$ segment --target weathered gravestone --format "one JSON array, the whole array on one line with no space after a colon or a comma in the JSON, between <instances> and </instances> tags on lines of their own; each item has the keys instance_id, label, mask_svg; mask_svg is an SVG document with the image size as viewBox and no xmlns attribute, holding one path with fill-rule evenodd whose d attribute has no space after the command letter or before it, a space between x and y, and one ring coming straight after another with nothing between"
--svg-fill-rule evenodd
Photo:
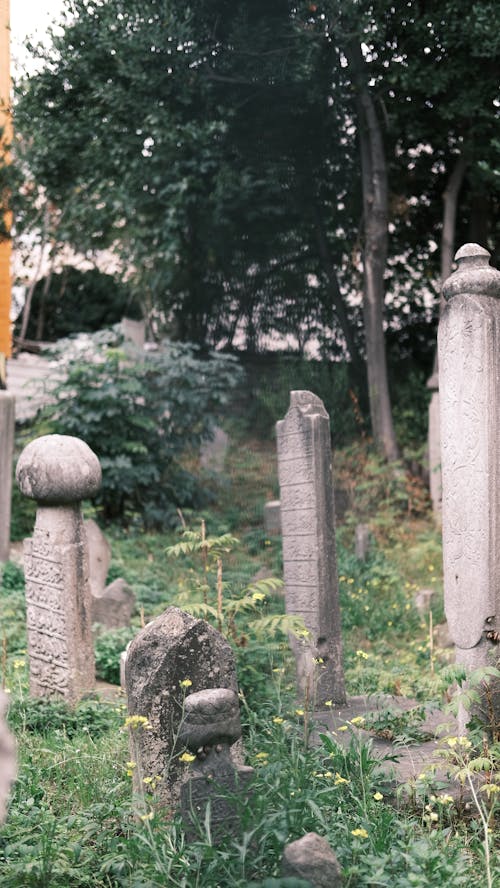
<instances>
[{"instance_id":1,"label":"weathered gravestone","mask_svg":"<svg viewBox=\"0 0 500 888\"><path fill-rule=\"evenodd\" d=\"M254 773L254 768L234 763L229 748L241 738L241 729L238 696L234 691L223 688L214 688L193 693L186 697L184 707L184 718L179 729L179 744L187 748L194 756L194 760L187 770L181 788L181 812L188 836L195 835L197 825L203 827L207 814L207 807L210 806L211 835L216 841L232 833L238 833L240 825L240 808L248 791L247 785Z\"/></svg>"},{"instance_id":2,"label":"weathered gravestone","mask_svg":"<svg viewBox=\"0 0 500 888\"><path fill-rule=\"evenodd\" d=\"M229 437L225 431L217 425L213 430L212 437L202 442L200 450L200 465L208 471L220 476L224 471L226 456L229 444Z\"/></svg>"},{"instance_id":3,"label":"weathered gravestone","mask_svg":"<svg viewBox=\"0 0 500 888\"><path fill-rule=\"evenodd\" d=\"M458 270L444 282L443 293L447 301L439 326L439 381L441 412L441 451L443 502L443 543L445 611L450 632L456 647L456 661L471 669L493 663L498 657L495 636L500 630L500 310L500 273L489 266L489 252L476 244L468 244L457 251Z\"/></svg>"},{"instance_id":4,"label":"weathered gravestone","mask_svg":"<svg viewBox=\"0 0 500 888\"><path fill-rule=\"evenodd\" d=\"M282 862L282 877L303 879L314 888L340 888L342 881L341 869L337 859L326 839L312 832L287 845L284 850Z\"/></svg>"},{"instance_id":5,"label":"weathered gravestone","mask_svg":"<svg viewBox=\"0 0 500 888\"><path fill-rule=\"evenodd\" d=\"M125 665L125 677L130 727L130 755L136 766L134 770L134 790L140 794L144 778L153 778L156 783L156 800L159 806L173 809L179 805L181 787L185 774L185 763L180 759L179 732L184 718L187 695L211 688L225 688L238 693L234 655L228 642L214 629L204 621L195 618L175 607L169 607L166 611L142 629L128 647ZM148 719L144 729L139 722L134 727L134 719Z\"/></svg>"},{"instance_id":6,"label":"weathered gravestone","mask_svg":"<svg viewBox=\"0 0 500 888\"><path fill-rule=\"evenodd\" d=\"M6 713L8 706L8 700L6 695L0 690L0 824L5 818L7 801L11 786L16 776L16 756L14 739L8 730L5 719Z\"/></svg>"},{"instance_id":7,"label":"weathered gravestone","mask_svg":"<svg viewBox=\"0 0 500 888\"><path fill-rule=\"evenodd\" d=\"M92 624L106 630L111 630L128 626L135 606L135 595L124 579L118 578L106 586L106 581L111 561L111 548L105 536L97 524L93 519L87 519L84 524L88 547L89 567L89 579L91 594L91 610Z\"/></svg>"},{"instance_id":8,"label":"weathered gravestone","mask_svg":"<svg viewBox=\"0 0 500 888\"><path fill-rule=\"evenodd\" d=\"M264 532L269 536L281 534L281 515L280 500L273 500L265 503L264 508Z\"/></svg>"},{"instance_id":9,"label":"weathered gravestone","mask_svg":"<svg viewBox=\"0 0 500 888\"><path fill-rule=\"evenodd\" d=\"M15 415L15 400L13 395L6 391L0 390L0 397L0 562L9 560L12 480Z\"/></svg>"},{"instance_id":10,"label":"weathered gravestone","mask_svg":"<svg viewBox=\"0 0 500 888\"><path fill-rule=\"evenodd\" d=\"M91 630L91 610L86 539L81 512L80 501L97 493L101 483L101 471L98 459L91 449L80 439L68 436L48 435L37 439L26 446L17 464L16 476L21 492L37 502L36 522L33 537L24 543L28 647L30 671L30 692L33 696L60 695L72 704L95 687L93 648Z\"/></svg>"},{"instance_id":11,"label":"weathered gravestone","mask_svg":"<svg viewBox=\"0 0 500 888\"><path fill-rule=\"evenodd\" d=\"M355 555L358 560L365 561L368 555L371 543L371 535L369 526L365 524L358 524L355 529Z\"/></svg>"},{"instance_id":12,"label":"weathered gravestone","mask_svg":"<svg viewBox=\"0 0 500 888\"><path fill-rule=\"evenodd\" d=\"M299 693L315 707L320 708L328 701L345 704L346 696L342 660L342 648L335 539L335 521L329 417L321 400L309 391L291 391L290 407L284 420L277 422L278 470L280 492L286 609L288 613L301 616L309 633L306 640L290 638L297 665L297 681Z\"/></svg>"},{"instance_id":13,"label":"weathered gravestone","mask_svg":"<svg viewBox=\"0 0 500 888\"><path fill-rule=\"evenodd\" d=\"M442 483L441 460L440 408L439 379L438 373L434 373L427 382L427 386L432 392L428 410L428 447L429 481L430 493L434 517L439 524L442 516Z\"/></svg>"}]
</instances>

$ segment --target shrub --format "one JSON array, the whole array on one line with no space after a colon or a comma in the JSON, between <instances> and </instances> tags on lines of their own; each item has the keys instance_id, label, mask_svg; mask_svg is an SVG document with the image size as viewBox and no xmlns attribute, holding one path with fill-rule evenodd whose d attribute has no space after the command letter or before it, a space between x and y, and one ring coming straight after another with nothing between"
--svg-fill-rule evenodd
<instances>
[{"instance_id":1,"label":"shrub","mask_svg":"<svg viewBox=\"0 0 500 888\"><path fill-rule=\"evenodd\" d=\"M77 436L85 441L99 456L103 472L102 487L94 502L105 521L119 520L126 524L134 519L148 527L162 527L176 519L176 508L196 504L200 493L196 477L180 462L199 448L201 441L210 437L215 411L227 401L231 389L240 378L239 367L234 357L211 354L204 360L194 345L164 342L157 352L134 354L125 350L118 328L93 335L60 342L56 352L62 360L58 369L59 377L52 382L52 391L56 401L41 413L40 422L49 419L52 432ZM65 372L62 379L61 363Z\"/></svg>"},{"instance_id":2,"label":"shrub","mask_svg":"<svg viewBox=\"0 0 500 888\"><path fill-rule=\"evenodd\" d=\"M95 655L96 677L102 680L115 684L120 684L120 655L125 649L130 640L137 634L137 629L129 627L122 627L122 628L106 632L96 638L94 646Z\"/></svg>"}]
</instances>

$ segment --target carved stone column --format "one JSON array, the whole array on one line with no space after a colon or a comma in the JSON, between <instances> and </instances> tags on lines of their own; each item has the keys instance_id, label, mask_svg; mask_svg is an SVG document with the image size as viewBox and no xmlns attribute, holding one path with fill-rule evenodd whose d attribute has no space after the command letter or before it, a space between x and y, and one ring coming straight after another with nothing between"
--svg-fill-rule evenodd
<instances>
[{"instance_id":1,"label":"carved stone column","mask_svg":"<svg viewBox=\"0 0 500 888\"><path fill-rule=\"evenodd\" d=\"M87 544L79 501L96 494L101 484L101 471L99 461L91 449L80 439L69 436L51 435L40 437L26 446L18 462L16 476L21 492L36 501L38 506L33 537L24 543L29 666L30 670L30 692L33 696L60 695L72 704L95 687L94 655L91 628L91 608Z\"/></svg>"},{"instance_id":2,"label":"carved stone column","mask_svg":"<svg viewBox=\"0 0 500 888\"><path fill-rule=\"evenodd\" d=\"M495 660L494 639L500 628L500 274L489 265L489 252L475 244L466 244L457 253L458 270L448 278L442 289L447 302L439 327L439 383L441 414L441 453L443 500L443 546L445 611L451 635L456 647L457 661L470 669L489 664Z\"/></svg>"}]
</instances>

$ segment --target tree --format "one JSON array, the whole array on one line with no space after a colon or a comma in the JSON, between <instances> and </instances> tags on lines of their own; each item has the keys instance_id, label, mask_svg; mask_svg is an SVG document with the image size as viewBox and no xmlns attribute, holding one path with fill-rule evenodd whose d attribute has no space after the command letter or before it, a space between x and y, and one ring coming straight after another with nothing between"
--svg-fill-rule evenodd
<instances>
[{"instance_id":1,"label":"tree","mask_svg":"<svg viewBox=\"0 0 500 888\"><path fill-rule=\"evenodd\" d=\"M351 378L359 383L363 357L367 365L372 425L377 442L391 460L398 454L392 424L384 336L388 321L398 328L426 317L423 294L437 276L435 242L452 240L443 230L441 194L446 193L447 218L462 231L467 208L472 206L471 184L493 181L498 148L484 148L483 139L470 139L476 132L489 137L498 119L493 73L499 38L487 34L487 20L497 14L488 0L476 3L472 12L463 0L450 0L438 7L419 0L388 8L381 0L326 0L322 3L291 4L283 0L203 0L188 6L175 0L106 0L72 0L63 34L56 37L44 69L21 86L17 109L17 128L24 136L28 166L57 206L66 206L64 236L86 250L112 245L134 271L135 285L143 301L160 308L183 339L229 347L243 328L249 349L263 332L300 330L299 345L314 334L327 353L350 358ZM481 76L465 77L470 52L485 59L487 103L481 101ZM458 192L464 165L468 177Z\"/></svg>"}]
</instances>

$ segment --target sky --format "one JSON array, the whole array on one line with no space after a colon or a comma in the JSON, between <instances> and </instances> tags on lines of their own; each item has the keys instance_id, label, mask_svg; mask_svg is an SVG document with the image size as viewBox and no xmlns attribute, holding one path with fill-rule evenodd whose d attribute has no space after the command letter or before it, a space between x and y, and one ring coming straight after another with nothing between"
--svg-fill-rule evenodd
<instances>
[{"instance_id":1,"label":"sky","mask_svg":"<svg viewBox=\"0 0 500 888\"><path fill-rule=\"evenodd\" d=\"M22 63L27 57L21 48L26 39L35 36L38 40L42 40L51 22L59 17L63 6L63 0L10 0L11 47L13 74L18 63Z\"/></svg>"}]
</instances>

